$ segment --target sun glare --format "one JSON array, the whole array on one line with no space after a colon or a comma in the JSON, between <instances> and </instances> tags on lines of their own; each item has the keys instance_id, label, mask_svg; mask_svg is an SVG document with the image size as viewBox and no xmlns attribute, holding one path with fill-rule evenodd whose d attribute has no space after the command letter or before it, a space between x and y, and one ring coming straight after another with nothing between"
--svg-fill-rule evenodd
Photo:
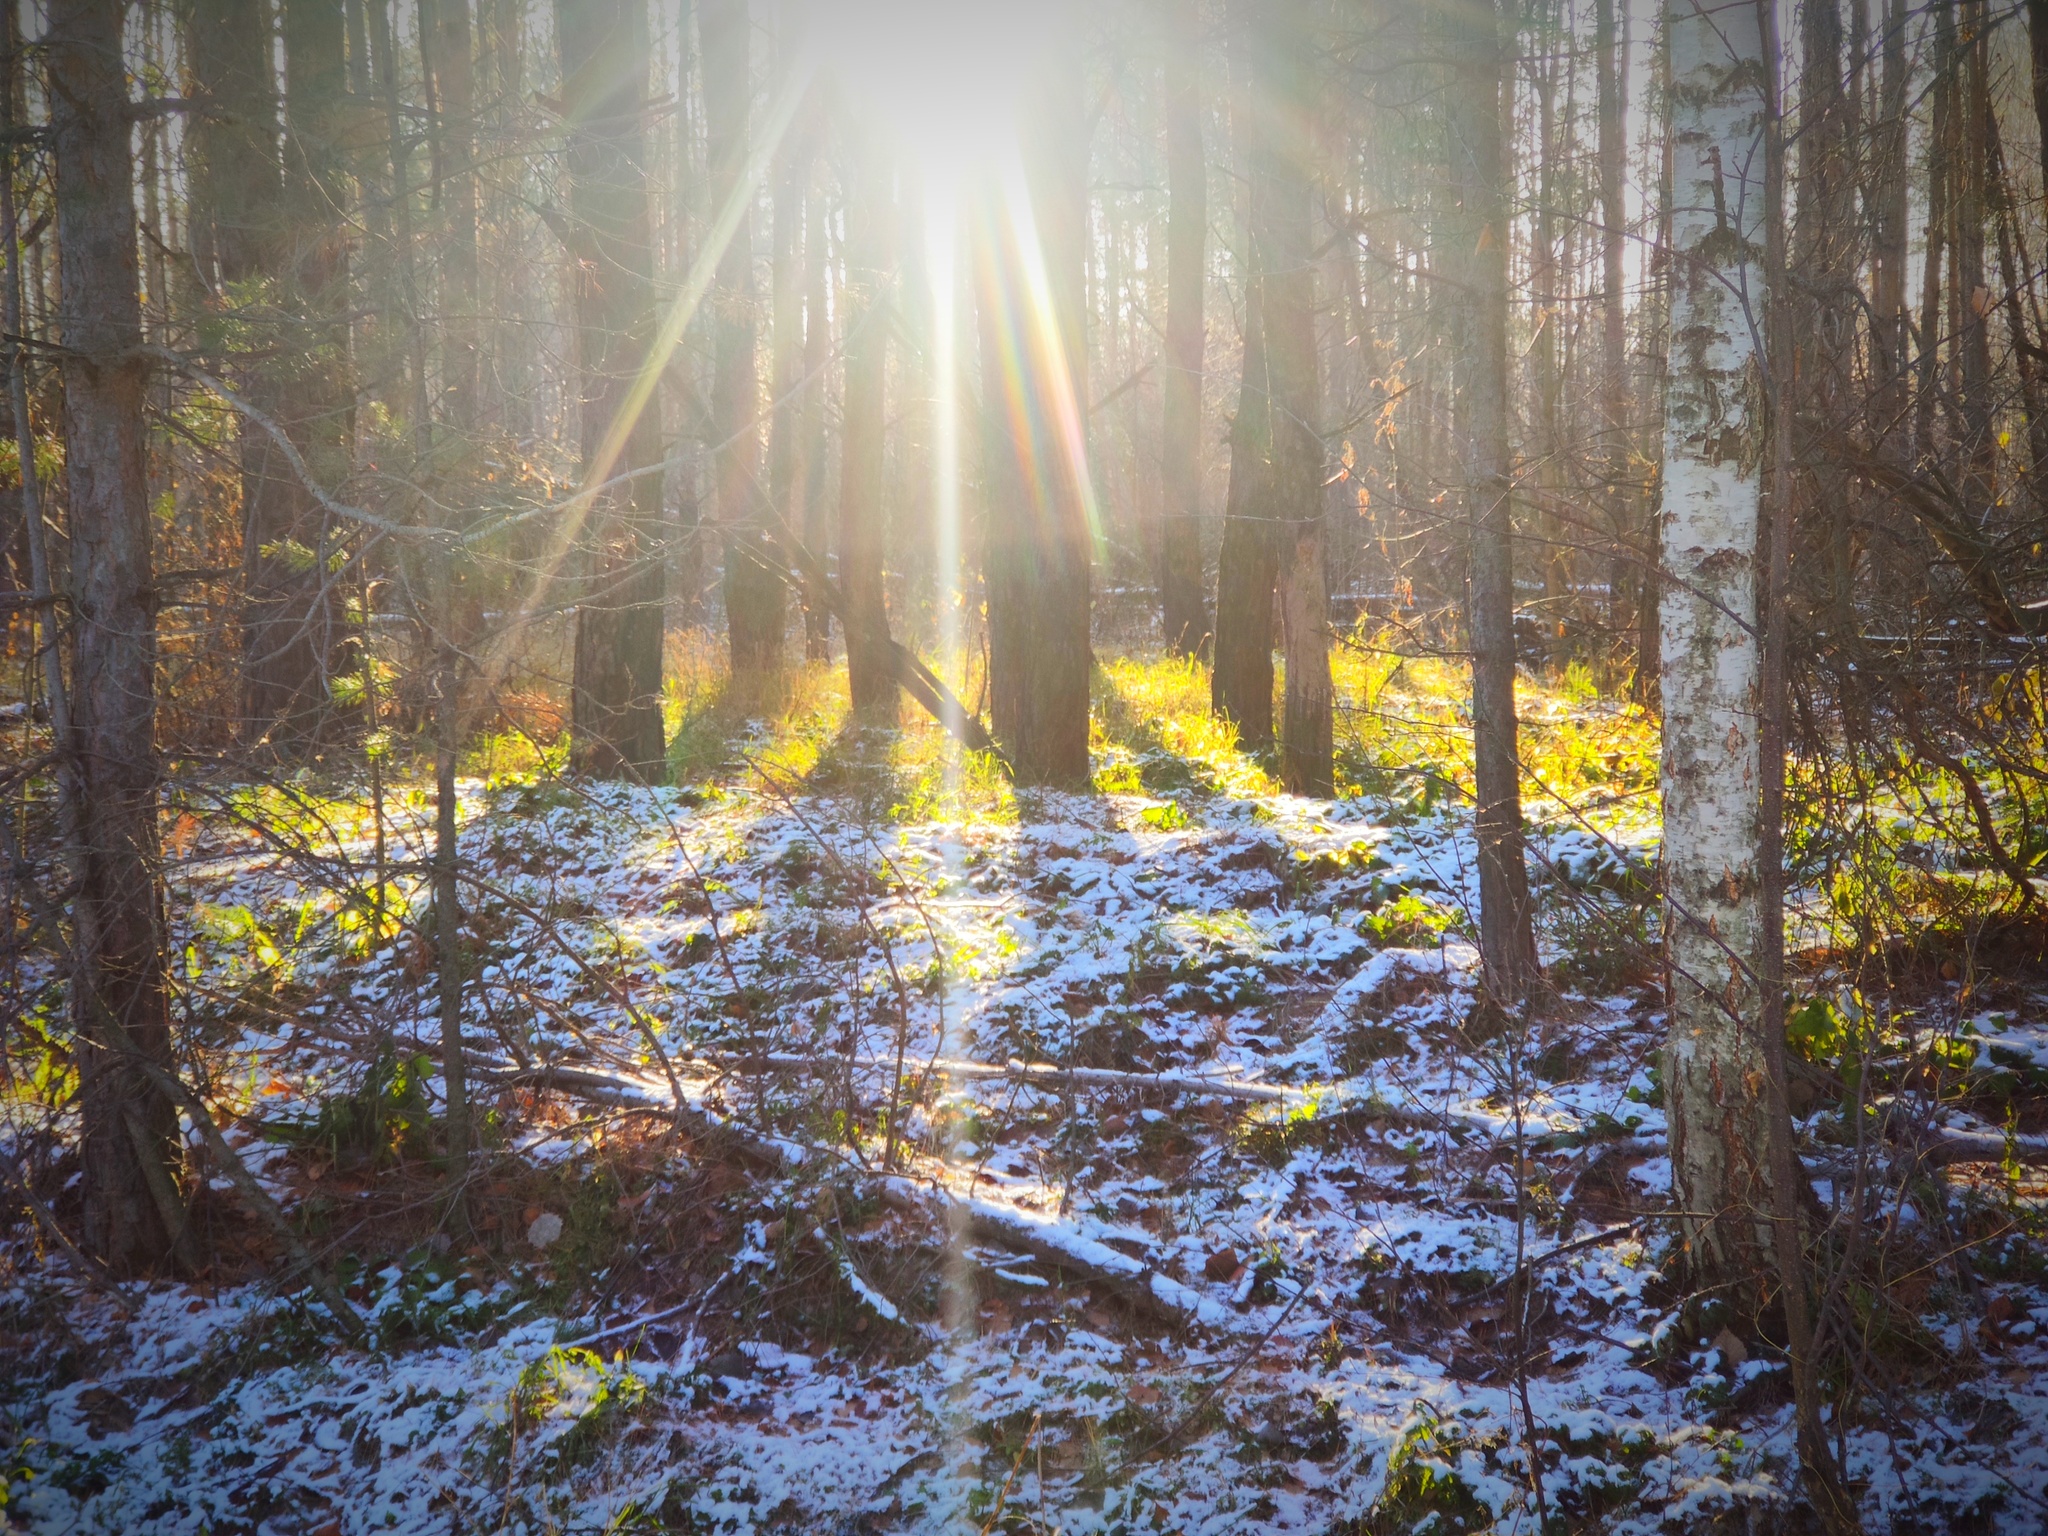
<instances>
[{"instance_id":1,"label":"sun glare","mask_svg":"<svg viewBox=\"0 0 2048 1536\"><path fill-rule=\"evenodd\" d=\"M850 108L914 160L926 183L936 189L961 180L1015 150L1021 99L1034 62L1045 45L1046 30L1032 6L995 3L988 0L879 0L875 3L832 7L821 29L825 62L838 79Z\"/></svg>"}]
</instances>

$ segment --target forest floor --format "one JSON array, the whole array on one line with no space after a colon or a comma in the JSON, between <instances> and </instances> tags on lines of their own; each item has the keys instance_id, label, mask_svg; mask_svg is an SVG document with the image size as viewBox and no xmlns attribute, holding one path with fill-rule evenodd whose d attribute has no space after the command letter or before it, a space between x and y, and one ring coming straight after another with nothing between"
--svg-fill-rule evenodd
<instances>
[{"instance_id":1,"label":"forest floor","mask_svg":"<svg viewBox=\"0 0 2048 1536\"><path fill-rule=\"evenodd\" d=\"M927 728L854 735L823 685L762 721L715 702L684 711L672 790L566 782L502 741L463 785L473 976L466 1019L481 1140L458 1206L438 1155L439 1035L419 868L430 807L416 787L392 792L380 887L369 800L289 785L186 798L167 825L187 1062L235 1147L344 1291L365 1341L347 1343L217 1165L193 1209L212 1267L185 1283L87 1288L24 1219L7 1231L0 1299L0 1481L14 1526L47 1532L926 1531L1537 1530L1653 1531L1776 1526L1791 1466L1783 1357L1672 1289L1649 868L1655 852L1653 730L1637 712L1566 687L1526 697L1531 758L1554 798L1532 801L1549 993L1526 1017L1481 1024L1469 934L1472 865L1455 689L1423 665L1368 661L1347 672L1346 793L1334 802L1289 798L1204 715L1204 680L1171 664L1114 663L1102 673L1094 794L1016 793ZM2048 1491L2048 1291L2042 1288L2039 1170L1977 1166L1872 1221L1909 1308L1869 1328L1841 1441L1872 1530L2040 1529ZM1902 1041L1939 1027L2022 1085L2000 1101L1936 1092L1930 1113L1991 1134L2032 1127L2048 1052L2048 997L1935 981L1900 1006ZM60 1117L39 1116L62 1052L12 1062L9 1163L44 1168L59 1217L75 1214ZM1826 1177L1839 1108L1814 1103L1802 1123L1823 1203L1850 1198Z\"/></svg>"}]
</instances>

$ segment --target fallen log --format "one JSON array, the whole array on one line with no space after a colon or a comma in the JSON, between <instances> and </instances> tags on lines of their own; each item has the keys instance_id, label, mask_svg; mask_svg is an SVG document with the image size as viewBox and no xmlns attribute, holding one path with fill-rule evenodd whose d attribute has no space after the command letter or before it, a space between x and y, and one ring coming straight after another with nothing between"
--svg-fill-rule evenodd
<instances>
[{"instance_id":1,"label":"fallen log","mask_svg":"<svg viewBox=\"0 0 2048 1536\"><path fill-rule=\"evenodd\" d=\"M1004 1063L985 1063L953 1058L927 1059L917 1071L945 1077L973 1080L1005 1079L1034 1087L1105 1087L1213 1097L1249 1102L1308 1103L1309 1089L1215 1077L1083 1068L1065 1068L1047 1063L1028 1063L1014 1059ZM895 1070L895 1059L889 1056L828 1056L781 1052L698 1052L694 1058L725 1066L809 1070L828 1064L870 1070Z\"/></svg>"},{"instance_id":2,"label":"fallen log","mask_svg":"<svg viewBox=\"0 0 2048 1536\"><path fill-rule=\"evenodd\" d=\"M1162 1273L1157 1267L1117 1250L1071 1223L977 1197L959 1195L935 1183L899 1174L879 1179L879 1194L892 1209L934 1217L949 1231L1018 1250L1096 1283L1142 1314L1168 1326L1227 1325L1233 1316L1227 1307ZM842 1161L835 1153L746 1128L695 1105L677 1106L662 1083L572 1068L507 1069L484 1067L476 1071L479 1082L550 1089L578 1099L617 1108L652 1110L674 1118L709 1140L725 1140L750 1161L778 1172L791 1172L820 1156ZM1111 1234L1149 1243L1143 1234Z\"/></svg>"},{"instance_id":3,"label":"fallen log","mask_svg":"<svg viewBox=\"0 0 2048 1536\"><path fill-rule=\"evenodd\" d=\"M919 1067L918 1072L965 1080L1004 1080L1040 1089L1087 1087L1205 1097L1314 1110L1316 1119L1332 1122L1380 1123L1427 1131L1461 1131L1498 1135L1500 1123L1482 1114L1417 1104L1401 1105L1343 1083L1302 1087L1209 1076L1061 1067L1047 1063L985 1063L953 1058L932 1058ZM894 1057L874 1056L835 1057L782 1052L699 1052L693 1058L724 1068L757 1072L767 1069L813 1071L828 1064L870 1070L895 1071Z\"/></svg>"},{"instance_id":4,"label":"fallen log","mask_svg":"<svg viewBox=\"0 0 2048 1536\"><path fill-rule=\"evenodd\" d=\"M971 714L945 683L913 651L889 634L886 622L863 637L880 645L891 658L896 683L968 750L991 754L1008 774L1012 767L976 714ZM784 547L795 569L779 573L793 589L814 591L844 628L852 628L845 596L817 554L808 547L778 509L765 502L761 505L776 541Z\"/></svg>"},{"instance_id":5,"label":"fallen log","mask_svg":"<svg viewBox=\"0 0 2048 1536\"><path fill-rule=\"evenodd\" d=\"M1917 1160L1927 1166L1940 1168L1970 1163L2004 1163L2010 1161L2027 1166L2048 1166L2048 1138L2036 1136L2017 1136L2010 1138L1996 1133L1950 1133L1917 1148Z\"/></svg>"},{"instance_id":6,"label":"fallen log","mask_svg":"<svg viewBox=\"0 0 2048 1536\"><path fill-rule=\"evenodd\" d=\"M1234 1317L1228 1306L1170 1278L1155 1266L1094 1239L1073 1224L1002 1203L966 1196L898 1175L882 1180L881 1197L894 1209L931 1214L952 1232L1021 1251L1057 1268L1078 1273L1115 1295L1137 1312L1172 1328L1196 1324L1228 1328Z\"/></svg>"}]
</instances>

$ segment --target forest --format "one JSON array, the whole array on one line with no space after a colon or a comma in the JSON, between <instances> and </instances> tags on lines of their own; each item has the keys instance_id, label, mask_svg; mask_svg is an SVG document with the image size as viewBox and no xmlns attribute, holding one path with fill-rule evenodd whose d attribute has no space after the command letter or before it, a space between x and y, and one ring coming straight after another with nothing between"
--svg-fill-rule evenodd
<instances>
[{"instance_id":1,"label":"forest","mask_svg":"<svg viewBox=\"0 0 2048 1536\"><path fill-rule=\"evenodd\" d=\"M401 0L6 0L0 39L0 1530L277 1536L792 1532L1009 1536L2041 1532L2048 1509L2048 0Z\"/></svg>"}]
</instances>

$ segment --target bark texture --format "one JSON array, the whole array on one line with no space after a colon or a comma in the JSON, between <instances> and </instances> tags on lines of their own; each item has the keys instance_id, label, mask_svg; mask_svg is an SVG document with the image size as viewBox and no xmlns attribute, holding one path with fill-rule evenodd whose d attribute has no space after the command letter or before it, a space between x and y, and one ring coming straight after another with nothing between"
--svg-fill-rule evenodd
<instances>
[{"instance_id":1,"label":"bark texture","mask_svg":"<svg viewBox=\"0 0 2048 1536\"><path fill-rule=\"evenodd\" d=\"M847 274L844 292L845 321L838 571L847 610L845 628L850 701L855 714L880 722L894 722L897 694L884 576L884 553L887 522L884 495L888 314L889 232L894 216L891 178L881 147L857 134L853 136L851 186L847 207Z\"/></svg>"},{"instance_id":2,"label":"bark texture","mask_svg":"<svg viewBox=\"0 0 2048 1536\"><path fill-rule=\"evenodd\" d=\"M1602 490L1615 557L1610 565L1610 625L1619 632L1625 622L1627 594L1644 586L1639 572L1625 557L1632 538L1630 497L1624 489L1630 477L1626 301L1624 286L1624 253L1628 227L1623 185L1626 164L1624 56L1618 44L1615 0L1596 0L1595 18L1597 142L1602 294L1601 361L1601 445L1599 456Z\"/></svg>"},{"instance_id":3,"label":"bark texture","mask_svg":"<svg viewBox=\"0 0 2048 1536\"><path fill-rule=\"evenodd\" d=\"M1207 170L1202 137L1199 56L1199 7L1194 0L1165 0L1162 16L1165 54L1165 148L1169 198L1166 263L1167 309L1162 397L1160 582L1165 642L1173 653L1187 658L1209 653L1210 630L1203 579L1201 503L1201 406L1205 345L1204 286L1207 221Z\"/></svg>"},{"instance_id":4,"label":"bark texture","mask_svg":"<svg viewBox=\"0 0 2048 1536\"><path fill-rule=\"evenodd\" d=\"M805 529L803 457L808 446L802 385L805 358L804 230L807 182L812 160L808 131L788 133L776 150L772 199L769 356L771 409L768 444L768 496L783 523L793 530ZM789 7L782 8L784 27L789 26ZM791 52L793 40L785 36L781 46Z\"/></svg>"},{"instance_id":5,"label":"bark texture","mask_svg":"<svg viewBox=\"0 0 2048 1536\"><path fill-rule=\"evenodd\" d=\"M1795 268L1809 280L1798 294L1789 343L1792 412L1783 420L1795 434L1790 447L1807 474L1787 488L1803 522L1825 520L1826 534L1815 539L1831 552L1832 611L1828 622L1842 633L1855 628L1850 602L1854 562L1847 488L1826 450L1834 434L1838 395L1845 385L1855 336L1855 310L1842 296L1852 287L1856 214L1856 189L1847 152L1850 108L1842 80L1843 42L1840 10L1834 3L1808 3L1800 9L1802 66L1797 140L1799 196L1791 249Z\"/></svg>"},{"instance_id":6,"label":"bark texture","mask_svg":"<svg viewBox=\"0 0 2048 1536\"><path fill-rule=\"evenodd\" d=\"M1235 724L1240 744L1250 749L1270 746L1273 740L1273 610L1278 570L1278 544L1272 524L1264 515L1270 466L1271 420L1261 286L1254 276L1246 285L1243 356L1238 407L1230 428L1230 463L1218 564L1212 676L1212 709Z\"/></svg>"},{"instance_id":7,"label":"bark texture","mask_svg":"<svg viewBox=\"0 0 2048 1536\"><path fill-rule=\"evenodd\" d=\"M1285 670L1280 746L1283 784L1293 794L1332 794L1332 687L1328 651L1320 366L1316 340L1308 138L1310 17L1306 0L1262 0L1248 43L1255 51L1254 119L1257 133L1251 194L1254 257L1261 290L1269 427L1264 514L1276 538Z\"/></svg>"},{"instance_id":8,"label":"bark texture","mask_svg":"<svg viewBox=\"0 0 2048 1536\"><path fill-rule=\"evenodd\" d=\"M1280 540L1270 514L1273 435L1272 381L1267 350L1263 275L1255 209L1262 162L1259 67L1260 31L1266 21L1256 0L1235 0L1229 11L1233 111L1231 121L1232 151L1244 189L1241 234L1245 297L1238 407L1231 425L1229 475L1218 561L1211 708L1235 725L1241 745L1256 749L1273 744L1273 608L1279 569Z\"/></svg>"},{"instance_id":9,"label":"bark texture","mask_svg":"<svg viewBox=\"0 0 2048 1536\"><path fill-rule=\"evenodd\" d=\"M1451 190L1455 215L1447 221L1441 264L1450 281L1460 414L1464 512L1471 532L1467 617L1472 657L1477 842L1480 882L1480 948L1489 991L1500 1003L1520 999L1535 969L1519 788L1519 758L1515 690L1511 426L1509 401L1507 168L1502 130L1503 23L1493 0L1459 0L1449 10Z\"/></svg>"},{"instance_id":10,"label":"bark texture","mask_svg":"<svg viewBox=\"0 0 2048 1536\"><path fill-rule=\"evenodd\" d=\"M784 585L764 545L765 529L758 478L760 467L759 405L755 355L756 321L752 260L752 218L745 214L719 260L714 297L714 367L711 420L715 508L724 541L724 585L731 663L736 676L758 676L781 670L785 624ZM744 171L748 155L751 78L750 18L747 0L705 0L699 11L712 208L722 209Z\"/></svg>"},{"instance_id":11,"label":"bark texture","mask_svg":"<svg viewBox=\"0 0 2048 1536\"><path fill-rule=\"evenodd\" d=\"M1894 436L1901 415L1910 347L1910 308L1907 292L1910 175L1907 154L1906 0L1886 0L1881 45L1882 70L1877 117L1871 129L1870 165L1872 236L1871 305L1873 316L1873 366L1883 386L1874 403L1873 436L1882 440ZM2044 105L2043 90L2048 87L2048 57L2036 51L2037 107ZM2048 50L2048 39L2036 29L2036 50Z\"/></svg>"},{"instance_id":12,"label":"bark texture","mask_svg":"<svg viewBox=\"0 0 2048 1536\"><path fill-rule=\"evenodd\" d=\"M477 112L469 0L422 0L423 50L435 113L433 145L437 191L446 243L441 254L443 279L442 409L449 424L464 434L474 429L480 417L478 193L475 165Z\"/></svg>"},{"instance_id":13,"label":"bark texture","mask_svg":"<svg viewBox=\"0 0 2048 1536\"><path fill-rule=\"evenodd\" d=\"M285 98L281 213L259 255L260 267L278 283L267 340L279 350L280 362L271 369L277 417L314 480L325 488L339 485L349 473L354 401L349 342L346 138L349 109L341 0L287 0L283 7ZM342 607L334 569L336 530L318 502L267 436L248 435L256 473L245 478L244 728L246 739L295 753L326 737L338 722L328 694L333 676L346 664Z\"/></svg>"},{"instance_id":14,"label":"bark texture","mask_svg":"<svg viewBox=\"0 0 2048 1536\"><path fill-rule=\"evenodd\" d=\"M793 524L813 551L824 550L831 512L826 495L828 471L827 424L832 333L828 253L828 210L821 179L821 161L814 147L806 163L804 255L804 313L803 364L805 380L802 409L803 455L797 480L801 486L801 515ZM807 575L802 595L806 660L816 662L830 661L830 607L820 586Z\"/></svg>"},{"instance_id":15,"label":"bark texture","mask_svg":"<svg viewBox=\"0 0 2048 1536\"><path fill-rule=\"evenodd\" d=\"M622 408L643 360L652 324L652 290L643 124L648 45L644 8L634 0L557 0L556 25L561 58L577 266L576 308L583 388L580 414L585 475L596 484L660 461L659 426L654 413L642 409L628 422ZM664 609L660 476L648 474L594 494L583 518L585 588L577 609L572 706L574 762L578 771L604 777L657 778L664 764L660 698Z\"/></svg>"},{"instance_id":16,"label":"bark texture","mask_svg":"<svg viewBox=\"0 0 2048 1536\"><path fill-rule=\"evenodd\" d=\"M1764 45L1756 6L1731 0L1687 0L1670 17L1674 155L1672 344L1666 412L1662 510L1662 800L1669 1022L1665 1076L1677 1205L1689 1213L1686 1230L1691 1271L1703 1282L1751 1279L1770 1261L1766 1056L1758 1029L1759 654L1756 638L1760 474L1767 434L1762 374L1755 341L1764 313Z\"/></svg>"},{"instance_id":17,"label":"bark texture","mask_svg":"<svg viewBox=\"0 0 2048 1536\"><path fill-rule=\"evenodd\" d=\"M267 44L273 26L269 0L190 0L184 19L192 94L215 105L215 111L192 114L187 129L186 163L190 190L188 216L195 263L218 299L235 300L217 290L238 288L263 272L264 254L276 235L282 170L275 150L278 106Z\"/></svg>"},{"instance_id":18,"label":"bark texture","mask_svg":"<svg viewBox=\"0 0 2048 1536\"><path fill-rule=\"evenodd\" d=\"M177 1115L149 1074L173 1070L165 972L157 813L155 614L143 419L147 374L142 345L121 0L55 0L46 41L62 299L63 421L71 534L74 650L70 707L82 846L77 851L71 1003L80 1083L85 1246L118 1274L149 1270L167 1259L183 1231L184 1212L174 1182Z\"/></svg>"},{"instance_id":19,"label":"bark texture","mask_svg":"<svg viewBox=\"0 0 2048 1536\"><path fill-rule=\"evenodd\" d=\"M1000 210L977 254L983 268L978 316L982 360L984 456L988 501L984 561L989 647L989 695L994 735L1020 783L1082 785L1088 780L1090 632L1094 515L1086 442L1087 391L1084 274L1088 209L1088 125L1074 39L1079 21L1072 6L1060 5L1039 23L1059 30L1063 41L1041 62L1021 132L1026 209Z\"/></svg>"}]
</instances>

